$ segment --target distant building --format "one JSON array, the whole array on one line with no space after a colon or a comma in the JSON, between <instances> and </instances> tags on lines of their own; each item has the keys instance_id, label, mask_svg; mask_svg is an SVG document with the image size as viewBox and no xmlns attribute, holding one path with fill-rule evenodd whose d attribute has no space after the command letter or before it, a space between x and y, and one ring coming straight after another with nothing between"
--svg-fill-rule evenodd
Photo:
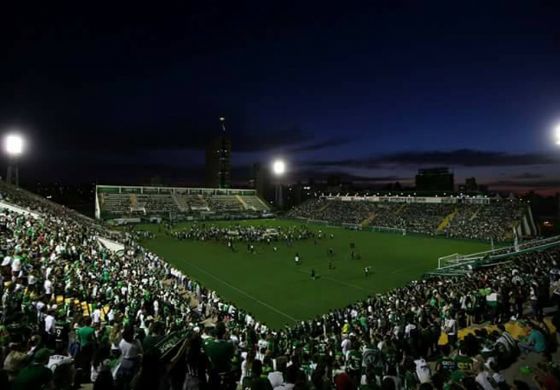
<instances>
[{"instance_id":1,"label":"distant building","mask_svg":"<svg viewBox=\"0 0 560 390\"><path fill-rule=\"evenodd\" d=\"M473 177L469 177L471 178L466 178L465 183L465 188L466 192L477 192L479 189L475 178Z\"/></svg>"},{"instance_id":2,"label":"distant building","mask_svg":"<svg viewBox=\"0 0 560 390\"><path fill-rule=\"evenodd\" d=\"M220 135L211 140L206 149L206 186L213 188L231 188L231 168L230 164L231 152L231 141L226 133L225 122L224 118L220 118L221 130L222 131Z\"/></svg>"},{"instance_id":3,"label":"distant building","mask_svg":"<svg viewBox=\"0 0 560 390\"><path fill-rule=\"evenodd\" d=\"M296 206L307 200L315 197L315 192L316 188L311 180L306 183L299 181L295 184L289 185L287 189L287 193L285 196L285 207L290 208Z\"/></svg>"},{"instance_id":4,"label":"distant building","mask_svg":"<svg viewBox=\"0 0 560 390\"><path fill-rule=\"evenodd\" d=\"M271 200L271 190L272 186L270 170L265 168L262 163L256 163L252 165L251 182L251 187L255 189L258 195L267 200Z\"/></svg>"},{"instance_id":5,"label":"distant building","mask_svg":"<svg viewBox=\"0 0 560 390\"><path fill-rule=\"evenodd\" d=\"M479 186L476 181L475 177L465 178L465 183L458 186L458 191L462 193L466 193L485 192L482 190L486 187L484 186Z\"/></svg>"},{"instance_id":6,"label":"distant building","mask_svg":"<svg viewBox=\"0 0 560 390\"><path fill-rule=\"evenodd\" d=\"M327 177L326 184L326 192L335 194L339 193L343 190L342 187L342 181L340 176L331 174Z\"/></svg>"},{"instance_id":7,"label":"distant building","mask_svg":"<svg viewBox=\"0 0 560 390\"><path fill-rule=\"evenodd\" d=\"M442 192L446 191L450 192L454 192L454 174L446 167L436 167L438 168L419 169L418 173L416 176L415 181L416 191L435 192Z\"/></svg>"}]
</instances>

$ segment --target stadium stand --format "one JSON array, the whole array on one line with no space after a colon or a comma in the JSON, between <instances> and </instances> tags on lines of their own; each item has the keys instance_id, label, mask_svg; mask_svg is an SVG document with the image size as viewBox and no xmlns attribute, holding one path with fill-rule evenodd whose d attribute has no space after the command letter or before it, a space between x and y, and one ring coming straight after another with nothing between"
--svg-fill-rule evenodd
<instances>
[{"instance_id":1,"label":"stadium stand","mask_svg":"<svg viewBox=\"0 0 560 390\"><path fill-rule=\"evenodd\" d=\"M517 200L493 200L485 199L486 203L473 203L457 202L458 198L432 198L436 203L427 202L425 197L420 198L423 202L415 202L415 198L410 197L404 198L400 201L394 201L395 198L377 199L373 201L363 198L350 199L330 198L323 197L319 199L312 199L293 209L288 213L290 217L313 220L322 220L334 224L358 224L362 227L373 226L397 229L403 229L407 232L434 235L441 234L451 237L485 240L493 239L497 241L512 241L514 237L514 229L519 232L519 236L530 236L535 235L535 228L530 225L531 218L529 206Z\"/></svg>"},{"instance_id":2,"label":"stadium stand","mask_svg":"<svg viewBox=\"0 0 560 390\"><path fill-rule=\"evenodd\" d=\"M247 209L265 212L270 210L269 206L259 197L257 196L240 196L240 199Z\"/></svg>"},{"instance_id":3,"label":"stadium stand","mask_svg":"<svg viewBox=\"0 0 560 390\"><path fill-rule=\"evenodd\" d=\"M178 221L183 219L234 218L251 218L270 214L270 209L264 200L260 199L254 190L216 189L203 189L159 187L96 186L96 218L106 220L125 220L130 217L138 217L145 219L156 217Z\"/></svg>"},{"instance_id":4,"label":"stadium stand","mask_svg":"<svg viewBox=\"0 0 560 390\"><path fill-rule=\"evenodd\" d=\"M507 388L508 367L522 359L539 358L539 372L523 378L535 388L557 389L559 382L557 362L552 357L560 300L559 246L517 255L508 262L472 271L467 277L439 277L411 282L403 286L276 332L177 270L136 243L138 237L127 233L110 233L90 219L21 190L0 185L1 203L19 206L0 209L1 287L1 389L49 388L70 389L91 381L96 389L233 389L237 387L256 389L354 389ZM95 238L99 236L107 236L126 245L124 251L112 252ZM546 306L556 309L552 318L544 316ZM529 384L516 381L516 388L529 388ZM431 210L426 218L433 227ZM15 212L24 208L35 214Z\"/></svg>"}]
</instances>

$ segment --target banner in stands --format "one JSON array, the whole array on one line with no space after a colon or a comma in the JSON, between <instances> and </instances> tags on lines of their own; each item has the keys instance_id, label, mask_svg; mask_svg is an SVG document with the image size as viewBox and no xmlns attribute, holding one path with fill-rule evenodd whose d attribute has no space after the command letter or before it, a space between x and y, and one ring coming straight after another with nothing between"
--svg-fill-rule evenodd
<instances>
[{"instance_id":1,"label":"banner in stands","mask_svg":"<svg viewBox=\"0 0 560 390\"><path fill-rule=\"evenodd\" d=\"M385 202L390 203L414 203L437 204L454 204L458 203L479 204L490 204L490 199L485 197L437 197L439 196L429 197L403 196L326 196L326 199L332 200L349 201Z\"/></svg>"}]
</instances>

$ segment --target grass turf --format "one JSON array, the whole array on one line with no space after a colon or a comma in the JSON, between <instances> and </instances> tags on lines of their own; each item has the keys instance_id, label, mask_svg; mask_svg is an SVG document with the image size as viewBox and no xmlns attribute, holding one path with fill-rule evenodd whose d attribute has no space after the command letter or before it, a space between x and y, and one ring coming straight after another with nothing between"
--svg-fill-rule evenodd
<instances>
[{"instance_id":1,"label":"grass turf","mask_svg":"<svg viewBox=\"0 0 560 390\"><path fill-rule=\"evenodd\" d=\"M220 296L252 314L258 320L273 328L279 328L323 314L332 309L339 308L378 292L383 292L420 277L425 272L436 268L438 257L454 253L466 254L490 249L489 244L476 241L455 240L414 235L403 236L399 234L355 231L332 227L308 225L311 230L321 230L328 235L333 234L334 238L324 238L315 245L313 240L297 241L289 248L284 242L255 244L256 254L248 253L245 243L236 243L236 252L230 251L224 243L178 240L161 233L157 225L140 225L137 229L155 232L157 237L142 241L145 247L163 257L170 263L205 286L218 292ZM212 222L223 225L241 224L262 225L273 227L296 224L300 222L281 220L236 221L238 222ZM354 242L361 259L351 259L350 242ZM303 263L296 266L294 259L297 251ZM371 266L371 271L367 279L364 273L364 266ZM313 268L319 276L315 281L310 277ZM334 248L334 257L329 257L328 248ZM329 270L328 265L331 258L335 269ZM174 229L181 229L189 224L176 225ZM277 252L273 251L272 246L277 246Z\"/></svg>"}]
</instances>

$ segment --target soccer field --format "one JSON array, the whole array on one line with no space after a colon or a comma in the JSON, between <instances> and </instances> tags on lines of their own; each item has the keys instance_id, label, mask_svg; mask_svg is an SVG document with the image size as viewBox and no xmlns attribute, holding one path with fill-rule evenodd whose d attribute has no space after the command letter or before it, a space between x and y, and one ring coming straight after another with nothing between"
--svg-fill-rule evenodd
<instances>
[{"instance_id":1,"label":"soccer field","mask_svg":"<svg viewBox=\"0 0 560 390\"><path fill-rule=\"evenodd\" d=\"M315 244L314 240L296 241L289 248L285 242L256 244L256 254L249 253L242 241L236 244L236 253L229 250L225 244L212 241L181 241L158 232L158 225L141 225L136 229L152 231L156 234L155 238L142 241L145 247L163 257L170 263L207 287L217 291L220 296L252 314L258 320L273 328L278 328L325 313L331 309L342 307L373 294L403 285L408 281L420 278L423 273L436 267L438 257L454 253L465 254L489 249L489 244L475 241L453 240L415 235L403 236L399 234L355 231L332 227L308 225L309 229L323 231L327 236ZM248 224L275 227L296 224L300 222L281 220L256 220L236 222L211 222L216 225ZM351 259L350 242L355 243L356 250L361 259ZM294 259L296 251L300 256L302 264L296 266ZM371 266L371 274L366 278L364 273L364 266ZM314 280L310 276L313 268L319 277ZM334 257L329 257L328 248L334 248ZM176 231L189 224L175 225ZM336 268L329 271L329 260ZM273 246L279 249L274 253ZM335 236L329 239L331 233Z\"/></svg>"}]
</instances>

